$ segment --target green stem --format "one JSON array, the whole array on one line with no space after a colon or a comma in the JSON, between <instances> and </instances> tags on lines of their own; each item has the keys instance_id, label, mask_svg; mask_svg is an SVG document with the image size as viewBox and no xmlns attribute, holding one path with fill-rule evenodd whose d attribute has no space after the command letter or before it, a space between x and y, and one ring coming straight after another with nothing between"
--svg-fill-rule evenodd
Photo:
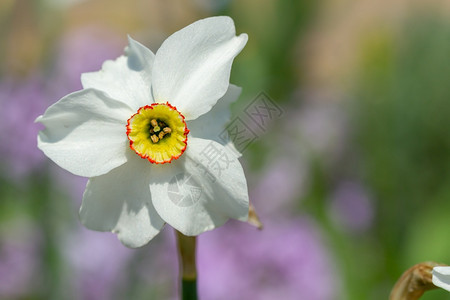
<instances>
[{"instance_id":1,"label":"green stem","mask_svg":"<svg viewBox=\"0 0 450 300\"><path fill-rule=\"evenodd\" d=\"M182 292L181 290L182 296L181 300L197 300L197 281L196 279L190 280L186 279L182 279Z\"/></svg>"},{"instance_id":2,"label":"green stem","mask_svg":"<svg viewBox=\"0 0 450 300\"><path fill-rule=\"evenodd\" d=\"M181 291L181 300L197 300L197 277L195 257L196 249L196 237L189 237L184 235L177 231L178 246L178 250L180 259Z\"/></svg>"}]
</instances>

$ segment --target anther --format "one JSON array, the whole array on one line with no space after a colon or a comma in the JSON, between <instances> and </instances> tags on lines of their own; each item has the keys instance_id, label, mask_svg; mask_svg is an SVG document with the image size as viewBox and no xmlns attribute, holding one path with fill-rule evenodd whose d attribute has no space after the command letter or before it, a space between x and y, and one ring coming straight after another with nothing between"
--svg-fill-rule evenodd
<instances>
[{"instance_id":1,"label":"anther","mask_svg":"<svg viewBox=\"0 0 450 300\"><path fill-rule=\"evenodd\" d=\"M151 134L152 133L155 132L159 132L161 129L159 125L158 127L158 121L156 119L152 119L150 122L150 123L153 128L150 129ZM161 123L160 121L159 123Z\"/></svg>"},{"instance_id":2,"label":"anther","mask_svg":"<svg viewBox=\"0 0 450 300\"><path fill-rule=\"evenodd\" d=\"M159 139L156 135L152 135L151 138L151 139L153 143L157 143L159 140Z\"/></svg>"},{"instance_id":3,"label":"anther","mask_svg":"<svg viewBox=\"0 0 450 300\"><path fill-rule=\"evenodd\" d=\"M165 133L162 131L160 131L158 136L160 140L164 137Z\"/></svg>"},{"instance_id":4,"label":"anther","mask_svg":"<svg viewBox=\"0 0 450 300\"><path fill-rule=\"evenodd\" d=\"M171 129L169 127L165 127L164 129L163 127L163 132L166 133L166 134L171 133Z\"/></svg>"}]
</instances>

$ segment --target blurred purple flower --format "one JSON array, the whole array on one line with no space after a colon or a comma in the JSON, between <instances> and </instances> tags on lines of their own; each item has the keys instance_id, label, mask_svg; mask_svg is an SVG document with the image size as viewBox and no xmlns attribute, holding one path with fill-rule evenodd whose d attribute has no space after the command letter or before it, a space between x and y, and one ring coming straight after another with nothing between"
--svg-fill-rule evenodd
<instances>
[{"instance_id":1,"label":"blurred purple flower","mask_svg":"<svg viewBox=\"0 0 450 300\"><path fill-rule=\"evenodd\" d=\"M32 228L20 229L14 228L15 226L8 225L8 234L0 234L0 299L16 299L32 293L40 286L39 277L41 265L40 264L40 241L39 236Z\"/></svg>"},{"instance_id":2,"label":"blurred purple flower","mask_svg":"<svg viewBox=\"0 0 450 300\"><path fill-rule=\"evenodd\" d=\"M91 299L95 300L108 299L114 299L114 293L119 286L117 285L125 280L126 273L125 269L130 258L133 253L130 249L125 248L117 240L113 234L106 234L87 230L87 229L80 227L77 232L69 237L64 248L64 253L66 258L75 274L74 283L79 294L77 298L87 300Z\"/></svg>"},{"instance_id":3,"label":"blurred purple flower","mask_svg":"<svg viewBox=\"0 0 450 300\"><path fill-rule=\"evenodd\" d=\"M61 40L59 48L59 54L56 66L56 78L57 84L52 85L54 86L55 101L70 92L82 89L80 74L88 72L98 71L102 66L103 62L108 59L114 59L123 53L123 49L127 42L125 39L118 37L119 35L104 28L91 26L78 28L66 34Z\"/></svg>"},{"instance_id":4,"label":"blurred purple flower","mask_svg":"<svg viewBox=\"0 0 450 300\"><path fill-rule=\"evenodd\" d=\"M37 149L37 142L36 137L38 132L43 129L42 124L35 124L34 120L43 112L47 105L46 98L46 92L42 80L37 76L32 76L29 78L21 81L10 78L0 82L0 126L2 129L0 132L0 152L2 164L5 168L2 173L9 177L17 179L25 176L41 165L45 157L42 152Z\"/></svg>"},{"instance_id":5,"label":"blurred purple flower","mask_svg":"<svg viewBox=\"0 0 450 300\"><path fill-rule=\"evenodd\" d=\"M292 211L296 203L306 190L308 169L299 157L284 157L276 159L275 161L263 170L263 174L259 181L255 184L251 184L250 199L254 200L254 204L258 213L261 217L281 214L285 215L287 211Z\"/></svg>"},{"instance_id":6,"label":"blurred purple flower","mask_svg":"<svg viewBox=\"0 0 450 300\"><path fill-rule=\"evenodd\" d=\"M345 181L340 183L334 192L332 193L330 207L330 212L331 218L336 224L338 226L344 230L349 232L358 233L366 231L372 225L374 216L374 209L369 195L365 188L357 182Z\"/></svg>"},{"instance_id":7,"label":"blurred purple flower","mask_svg":"<svg viewBox=\"0 0 450 300\"><path fill-rule=\"evenodd\" d=\"M311 300L332 299L338 294L338 286L333 265L318 230L310 220L302 219L266 222L264 230L258 231L246 224L231 222L227 225L212 232L207 232L199 237L198 253L199 289L200 298L207 299L226 300L243 299L266 300L273 299L307 299Z\"/></svg>"},{"instance_id":8,"label":"blurred purple flower","mask_svg":"<svg viewBox=\"0 0 450 300\"><path fill-rule=\"evenodd\" d=\"M55 179L54 184L63 190L65 195L69 196L73 201L73 209L77 210L81 204L82 198L88 179L83 177L77 176L59 167L54 163L50 169L51 177Z\"/></svg>"},{"instance_id":9,"label":"blurred purple flower","mask_svg":"<svg viewBox=\"0 0 450 300\"><path fill-rule=\"evenodd\" d=\"M340 159L345 150L349 134L349 128L344 103L338 96L321 91L307 91L297 96L305 99L297 109L292 109L286 119L284 130L289 138L292 136L298 136L300 144L299 147L306 148L309 155L314 158L318 155L320 159L328 163L333 163Z\"/></svg>"}]
</instances>

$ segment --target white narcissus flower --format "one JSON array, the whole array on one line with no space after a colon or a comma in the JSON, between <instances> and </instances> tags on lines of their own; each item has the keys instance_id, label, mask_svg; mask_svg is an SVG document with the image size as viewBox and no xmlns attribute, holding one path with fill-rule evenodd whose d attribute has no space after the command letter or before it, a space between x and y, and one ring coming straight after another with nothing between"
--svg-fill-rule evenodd
<instances>
[{"instance_id":1,"label":"white narcissus flower","mask_svg":"<svg viewBox=\"0 0 450 300\"><path fill-rule=\"evenodd\" d=\"M149 242L167 223L185 235L196 235L224 224L230 217L244 221L248 218L249 201L246 181L243 170L233 150L232 143L218 137L230 117L229 104L237 99L241 89L228 83L233 59L244 47L248 38L246 34L236 35L233 20L228 17L213 17L198 21L184 28L167 38L155 54L139 43L130 38L126 54L113 61L105 62L101 71L83 74L81 78L84 89L66 96L50 107L36 120L46 126L38 135L38 147L58 165L74 174L90 178L85 191L79 217L87 228L99 231L111 231L117 234L122 243L129 247L139 247Z\"/></svg>"},{"instance_id":2,"label":"white narcissus flower","mask_svg":"<svg viewBox=\"0 0 450 300\"><path fill-rule=\"evenodd\" d=\"M433 268L432 275L432 281L435 286L439 287L448 291L450 291L450 266L438 266Z\"/></svg>"}]
</instances>

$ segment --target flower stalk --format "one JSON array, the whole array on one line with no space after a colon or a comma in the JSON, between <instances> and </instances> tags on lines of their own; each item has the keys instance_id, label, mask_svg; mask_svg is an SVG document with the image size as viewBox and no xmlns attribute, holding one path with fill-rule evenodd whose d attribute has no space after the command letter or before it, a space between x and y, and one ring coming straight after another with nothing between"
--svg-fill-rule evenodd
<instances>
[{"instance_id":1,"label":"flower stalk","mask_svg":"<svg viewBox=\"0 0 450 300\"><path fill-rule=\"evenodd\" d=\"M181 283L180 287L181 289L180 294L182 300L197 300L197 282L196 259L195 260L196 252L196 236L186 236L178 231L176 231L178 243L178 250L180 261L180 271Z\"/></svg>"}]
</instances>

